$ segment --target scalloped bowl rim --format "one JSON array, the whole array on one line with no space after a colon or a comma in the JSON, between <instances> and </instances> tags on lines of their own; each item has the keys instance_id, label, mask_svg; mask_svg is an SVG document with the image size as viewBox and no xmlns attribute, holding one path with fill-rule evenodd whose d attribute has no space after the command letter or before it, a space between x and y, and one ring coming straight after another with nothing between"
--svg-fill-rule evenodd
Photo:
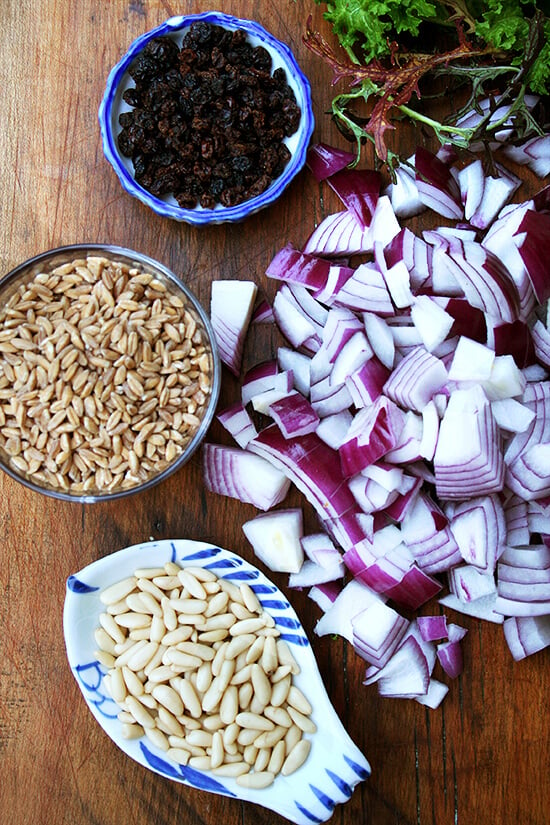
<instances>
[{"instance_id":1,"label":"scalloped bowl rim","mask_svg":"<svg viewBox=\"0 0 550 825\"><path fill-rule=\"evenodd\" d=\"M275 810L292 821L304 825L329 819L336 805L347 801L356 785L370 775L370 766L343 726L326 693L311 646L299 619L287 598L267 576L239 555L210 543L185 539L164 539L133 545L100 558L67 579L63 618L63 628L69 665L91 713L113 742L126 754L143 766L165 777L192 787L253 802ZM166 561L175 561L184 566L203 566L238 585L241 581L249 584L266 610L270 613L301 667L301 673L294 677L294 682L308 697L313 707L312 717L318 724L317 733L306 736L312 741L310 756L296 773L288 777L279 775L272 786L261 791L240 787L234 779L178 765L148 740L124 740L121 734L122 723L116 718L119 708L102 691L102 677L107 670L97 662L94 651L98 648L92 633L98 625L98 615L104 608L99 598L99 590L134 573L137 568L162 566Z\"/></svg>"},{"instance_id":2,"label":"scalloped bowl rim","mask_svg":"<svg viewBox=\"0 0 550 825\"><path fill-rule=\"evenodd\" d=\"M310 83L298 65L290 48L271 34L259 23L219 12L208 11L203 13L175 16L137 38L122 58L110 71L98 114L104 154L114 169L124 189L160 215L179 221L200 225L241 220L274 202L305 164L308 146L315 124L312 108ZM131 62L152 38L167 35L176 35L198 21L209 22L232 30L243 29L278 58L287 71L287 78L294 91L302 112L300 125L292 137L297 144L283 173L260 195L235 206L227 207L185 209L177 205L175 199L165 200L153 196L137 183L131 171L131 160L124 161L116 146L113 119L117 109L117 95Z\"/></svg>"},{"instance_id":3,"label":"scalloped bowl rim","mask_svg":"<svg viewBox=\"0 0 550 825\"><path fill-rule=\"evenodd\" d=\"M38 254L17 265L0 279L0 306L2 302L4 289L25 270L31 270L44 261L64 254L91 252L96 254L101 252L115 259L117 255L133 260L145 267L151 267L159 271L182 292L190 302L204 327L212 355L212 375L211 396L198 429L185 451L161 472L141 483L132 487L105 493L72 493L59 489L46 487L19 473L5 462L0 455L0 469L16 481L34 491L59 500L88 504L105 501L110 501L143 492L162 482L185 465L200 446L214 417L221 387L221 363L215 335L209 316L196 295L170 268L144 253L114 244L90 243L79 243L56 247Z\"/></svg>"}]
</instances>

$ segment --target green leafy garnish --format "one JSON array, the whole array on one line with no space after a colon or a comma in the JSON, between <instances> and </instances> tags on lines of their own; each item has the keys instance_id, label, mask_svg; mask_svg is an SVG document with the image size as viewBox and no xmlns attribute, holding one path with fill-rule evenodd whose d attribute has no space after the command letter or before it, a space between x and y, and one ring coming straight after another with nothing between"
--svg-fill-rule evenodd
<instances>
[{"instance_id":1,"label":"green leafy garnish","mask_svg":"<svg viewBox=\"0 0 550 825\"><path fill-rule=\"evenodd\" d=\"M421 0L328 0L324 16L330 23L342 49L338 52L319 33L312 30L310 18L303 41L332 66L335 82L345 79L349 90L336 96L332 103L332 114L342 131L357 141L357 154L366 139L372 142L379 158L392 168L399 158L386 145L386 132L394 129L396 118L405 118L432 129L439 142L465 149L480 142L489 145L503 125L511 126L518 141L543 131L544 126L533 114L529 94L547 95L550 90L550 18L540 6L549 5L528 0L453 0L449 2ZM422 83L427 76L439 78L446 92L468 84L467 102L458 113L452 112L441 121L430 117L422 107ZM483 111L481 120L472 126L458 126L461 116L473 110L480 112L480 101L489 99L489 108ZM503 119L494 114L501 106L507 107Z\"/></svg>"}]
</instances>

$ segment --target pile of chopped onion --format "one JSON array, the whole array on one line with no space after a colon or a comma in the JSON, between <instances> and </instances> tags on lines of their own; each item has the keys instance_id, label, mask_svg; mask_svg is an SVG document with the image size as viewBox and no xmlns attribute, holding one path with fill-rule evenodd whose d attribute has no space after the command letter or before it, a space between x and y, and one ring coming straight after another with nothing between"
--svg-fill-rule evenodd
<instances>
[{"instance_id":1,"label":"pile of chopped onion","mask_svg":"<svg viewBox=\"0 0 550 825\"><path fill-rule=\"evenodd\" d=\"M550 186L526 202L510 203L521 181L500 165L498 177L486 176L479 160L459 169L448 152L435 155L419 147L412 165L397 170L396 181L383 192L378 173L349 170L347 154L322 144L310 148L309 165L318 180L326 180L342 200L344 209L323 219L301 250L289 243L273 257L266 274L280 282L272 307L261 304L255 319L276 323L285 340L275 360L257 365L242 378L242 400L217 416L239 446L205 445L204 464L207 489L271 510L248 522L244 531L268 568L291 573L289 586L305 588L323 612L315 632L343 635L367 663L365 684L376 683L381 695L411 698L436 708L449 688L432 674L437 664L452 679L462 672L461 641L467 630L448 622L444 614L407 619L402 612L416 610L436 596L443 607L501 624L512 655L517 661L550 645L550 317L544 305L550 297ZM212 317L224 346L224 360L235 371L252 311L250 294L238 313L223 305L231 327L224 332L223 319ZM302 517L294 510L270 509L283 501L291 482L300 490L317 513L320 532L304 537ZM426 208L456 223L416 235L399 221ZM541 159L548 144L547 138L534 141L526 156L513 159L548 172ZM258 432L246 407L272 419Z\"/></svg>"}]
</instances>

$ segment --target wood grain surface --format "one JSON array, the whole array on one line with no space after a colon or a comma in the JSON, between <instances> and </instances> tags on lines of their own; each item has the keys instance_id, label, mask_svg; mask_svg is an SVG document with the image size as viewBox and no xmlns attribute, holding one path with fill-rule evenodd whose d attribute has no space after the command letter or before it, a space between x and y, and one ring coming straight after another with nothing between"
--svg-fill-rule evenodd
<instances>
[{"instance_id":1,"label":"wood grain surface","mask_svg":"<svg viewBox=\"0 0 550 825\"><path fill-rule=\"evenodd\" d=\"M66 577L104 554L150 538L186 537L214 542L253 559L240 525L257 512L252 507L204 492L198 455L187 467L146 494L111 503L81 506L34 494L2 473L0 477L0 812L2 822L14 825L253 825L281 825L285 820L265 809L170 783L132 762L107 738L89 713L67 664L61 625ZM218 278L255 279L261 295L272 298L276 287L263 274L272 256L287 241L302 245L322 215L339 207L328 187L319 187L304 170L276 205L240 224L197 228L159 218L124 192L102 153L96 114L108 72L134 39L172 15L206 10L210 4L188 0L0 0L0 274L45 249L73 242L111 242L143 251L174 269L208 306L211 281ZM354 740L372 762L373 774L332 817L337 825L543 825L548 822L550 750L547 709L550 686L548 651L514 665L499 627L453 615L470 630L464 644L465 670L438 711L427 710L413 701L379 699L375 687L363 687L365 664L342 639L314 637L313 628L321 612L302 592L288 592L285 575L272 576L288 594L310 637L330 699ZM257 20L291 46L312 84L316 126L314 140L343 143L326 113L333 92L329 70L301 43L308 13L327 34L320 7L308 0L218 0L218 9ZM273 355L280 339L272 328L256 327L247 339L245 367ZM224 371L221 405L237 398L238 382ZM293 491L284 506L304 506L306 527L313 530L316 521L302 497ZM212 441L228 440L215 423L209 436ZM400 133L395 140L423 139Z\"/></svg>"}]
</instances>

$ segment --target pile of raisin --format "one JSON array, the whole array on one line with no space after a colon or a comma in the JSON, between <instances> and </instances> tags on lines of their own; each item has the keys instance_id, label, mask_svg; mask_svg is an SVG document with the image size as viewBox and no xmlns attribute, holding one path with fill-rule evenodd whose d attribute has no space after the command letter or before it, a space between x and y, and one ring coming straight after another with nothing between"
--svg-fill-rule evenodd
<instances>
[{"instance_id":1,"label":"pile of raisin","mask_svg":"<svg viewBox=\"0 0 550 825\"><path fill-rule=\"evenodd\" d=\"M262 193L282 172L291 155L283 139L295 133L300 122L301 112L283 69L279 68L272 73L272 58L264 47L250 45L243 30L230 31L204 22L196 22L184 36L181 49L169 36L150 40L128 70L136 86L124 91L123 99L132 109L120 115L119 150L133 161L135 180L155 197L172 194L181 207L191 209L197 207L212 208L219 203L226 207L238 204Z\"/></svg>"}]
</instances>

